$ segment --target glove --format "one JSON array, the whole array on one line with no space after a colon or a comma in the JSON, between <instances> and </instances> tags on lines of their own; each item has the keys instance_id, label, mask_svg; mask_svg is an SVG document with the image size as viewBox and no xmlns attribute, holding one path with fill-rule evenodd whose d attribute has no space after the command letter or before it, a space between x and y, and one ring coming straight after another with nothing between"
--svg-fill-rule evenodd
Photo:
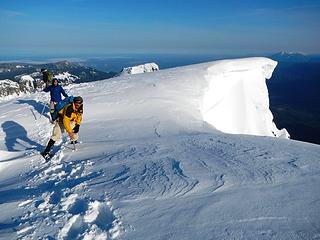
<instances>
[{"instance_id":1,"label":"glove","mask_svg":"<svg viewBox=\"0 0 320 240\"><path fill-rule=\"evenodd\" d=\"M80 125L76 124L74 128L73 129L73 133L78 133L79 131Z\"/></svg>"}]
</instances>

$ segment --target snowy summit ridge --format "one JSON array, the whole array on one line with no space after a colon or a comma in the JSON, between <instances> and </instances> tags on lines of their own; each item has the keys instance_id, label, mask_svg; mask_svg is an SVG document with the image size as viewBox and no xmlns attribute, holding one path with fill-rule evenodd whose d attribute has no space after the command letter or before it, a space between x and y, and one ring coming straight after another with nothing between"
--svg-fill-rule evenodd
<instances>
[{"instance_id":1,"label":"snowy summit ridge","mask_svg":"<svg viewBox=\"0 0 320 240\"><path fill-rule=\"evenodd\" d=\"M125 75L102 81L69 85L65 89L69 95L81 95L84 100L84 113L79 134L81 142L74 152L66 136L52 148L55 155L45 164L40 154L51 135L52 127L48 120L49 108L40 119L44 103L49 101L49 94L42 92L33 93L0 103L0 239L111 239L138 240L183 239L189 240L200 239L280 239L291 240L319 238L320 180L320 149L318 145L274 137L285 135L285 130L277 130L268 107L268 94L265 82L272 74L277 62L265 58L245 58L247 59L224 60L164 70L148 74ZM225 132L246 134L227 134Z\"/></svg>"},{"instance_id":2,"label":"snowy summit ridge","mask_svg":"<svg viewBox=\"0 0 320 240\"><path fill-rule=\"evenodd\" d=\"M271 78L273 71L277 64L275 61L267 58L245 58L247 59L224 60L188 66L156 72L152 76L136 75L131 75L127 82L133 87L126 90L126 98L129 102L124 111L130 106L136 110L130 114L138 118L147 114L151 117L158 119L161 125L166 124L165 131L169 131L171 125L166 123L171 122L171 124L180 126L183 129L202 129L204 121L219 130L227 133L282 137L287 138L289 135L285 129L281 130L277 129L273 121L273 117L269 107L269 103L268 92L265 80ZM122 111L121 104L118 111ZM173 131L178 130L175 127Z\"/></svg>"}]
</instances>

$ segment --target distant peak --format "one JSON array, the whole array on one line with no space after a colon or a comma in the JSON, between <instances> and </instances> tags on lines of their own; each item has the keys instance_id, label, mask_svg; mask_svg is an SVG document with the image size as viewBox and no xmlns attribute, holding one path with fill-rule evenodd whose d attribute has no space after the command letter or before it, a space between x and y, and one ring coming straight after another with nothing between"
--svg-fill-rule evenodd
<instances>
[{"instance_id":1,"label":"distant peak","mask_svg":"<svg viewBox=\"0 0 320 240\"><path fill-rule=\"evenodd\" d=\"M56 64L62 64L67 65L71 65L72 63L66 60L64 60L56 62Z\"/></svg>"},{"instance_id":2,"label":"distant peak","mask_svg":"<svg viewBox=\"0 0 320 240\"><path fill-rule=\"evenodd\" d=\"M308 54L307 56L306 54L299 52L290 52L282 51L272 55L271 58L274 60L281 62L304 62L309 60Z\"/></svg>"},{"instance_id":3,"label":"distant peak","mask_svg":"<svg viewBox=\"0 0 320 240\"><path fill-rule=\"evenodd\" d=\"M305 56L307 55L301 52L290 52L282 51L280 52L279 52L273 55L289 56L292 55L300 55Z\"/></svg>"}]
</instances>

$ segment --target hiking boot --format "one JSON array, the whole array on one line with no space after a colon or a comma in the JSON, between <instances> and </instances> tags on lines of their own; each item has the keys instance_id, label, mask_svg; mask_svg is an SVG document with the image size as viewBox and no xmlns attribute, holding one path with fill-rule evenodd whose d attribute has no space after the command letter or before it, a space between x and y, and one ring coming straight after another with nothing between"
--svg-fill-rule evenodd
<instances>
[{"instance_id":1,"label":"hiking boot","mask_svg":"<svg viewBox=\"0 0 320 240\"><path fill-rule=\"evenodd\" d=\"M53 146L55 142L56 141L54 141L51 139L50 139L44 151L40 153L42 154L41 155L45 158L45 156L50 155L50 151Z\"/></svg>"},{"instance_id":2,"label":"hiking boot","mask_svg":"<svg viewBox=\"0 0 320 240\"><path fill-rule=\"evenodd\" d=\"M45 160L45 162L48 162L53 156L53 154L45 151L44 151L40 153Z\"/></svg>"}]
</instances>

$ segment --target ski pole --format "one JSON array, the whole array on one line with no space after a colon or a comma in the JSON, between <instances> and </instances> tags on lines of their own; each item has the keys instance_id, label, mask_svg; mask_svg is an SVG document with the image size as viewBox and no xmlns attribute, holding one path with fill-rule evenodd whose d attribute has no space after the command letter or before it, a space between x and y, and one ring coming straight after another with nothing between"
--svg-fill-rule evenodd
<instances>
[{"instance_id":1,"label":"ski pole","mask_svg":"<svg viewBox=\"0 0 320 240\"><path fill-rule=\"evenodd\" d=\"M43 103L43 107L41 112L39 120L40 119L41 119L42 114L43 115L46 105L46 104Z\"/></svg>"},{"instance_id":2,"label":"ski pole","mask_svg":"<svg viewBox=\"0 0 320 240\"><path fill-rule=\"evenodd\" d=\"M40 119L44 112L46 105L47 104L43 103L42 102L43 106L40 117L39 119ZM44 81L45 85L45 89L47 86L47 81Z\"/></svg>"}]
</instances>

